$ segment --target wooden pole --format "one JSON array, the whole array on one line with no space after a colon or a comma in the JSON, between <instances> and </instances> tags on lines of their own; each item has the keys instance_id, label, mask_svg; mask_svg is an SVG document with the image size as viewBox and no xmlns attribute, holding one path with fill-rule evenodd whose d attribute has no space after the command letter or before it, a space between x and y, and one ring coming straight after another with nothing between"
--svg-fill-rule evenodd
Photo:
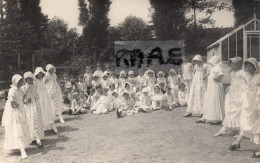
<instances>
[{"instance_id":1,"label":"wooden pole","mask_svg":"<svg viewBox=\"0 0 260 163\"><path fill-rule=\"evenodd\" d=\"M18 54L18 73L21 74L21 57L19 51Z\"/></svg>"}]
</instances>

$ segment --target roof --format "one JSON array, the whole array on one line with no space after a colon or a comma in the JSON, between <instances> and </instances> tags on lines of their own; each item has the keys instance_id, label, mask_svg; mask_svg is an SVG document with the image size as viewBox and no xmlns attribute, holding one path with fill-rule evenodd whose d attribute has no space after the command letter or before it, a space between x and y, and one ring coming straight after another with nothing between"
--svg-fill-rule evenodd
<instances>
[{"instance_id":1,"label":"roof","mask_svg":"<svg viewBox=\"0 0 260 163\"><path fill-rule=\"evenodd\" d=\"M246 26L252 22L255 21L255 20L260 22L260 20L255 17L249 21L248 22L244 24L239 26L230 32L229 33L218 40L210 45L206 48L207 50L212 48L213 47L217 45L221 42L225 40L226 38L230 37L230 36Z\"/></svg>"}]
</instances>

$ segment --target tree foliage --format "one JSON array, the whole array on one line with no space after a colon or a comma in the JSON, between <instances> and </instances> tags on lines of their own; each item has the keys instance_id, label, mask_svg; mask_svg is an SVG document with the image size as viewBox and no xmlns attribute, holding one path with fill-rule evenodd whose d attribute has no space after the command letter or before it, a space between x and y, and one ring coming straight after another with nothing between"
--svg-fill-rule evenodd
<instances>
[{"instance_id":1,"label":"tree foliage","mask_svg":"<svg viewBox=\"0 0 260 163\"><path fill-rule=\"evenodd\" d=\"M78 16L79 23L77 23L81 26L86 26L88 22L89 18L89 12L87 6L87 4L85 0L78 0L78 4L79 10L80 14L79 12L79 18Z\"/></svg>"},{"instance_id":2,"label":"tree foliage","mask_svg":"<svg viewBox=\"0 0 260 163\"><path fill-rule=\"evenodd\" d=\"M232 3L232 4L234 8L234 14L235 22L235 26L241 25L241 24L246 22L253 18L254 12L255 12L258 19L260 19L260 3L259 1L249 0L233 0Z\"/></svg>"},{"instance_id":3,"label":"tree foliage","mask_svg":"<svg viewBox=\"0 0 260 163\"><path fill-rule=\"evenodd\" d=\"M185 6L185 1L181 0L173 0L175 1L169 0L149 0L152 8L151 12L152 14L152 21L154 25L155 29L155 31L156 39L161 40L177 40L182 38L182 34L185 30L185 28L188 22L185 16L185 11L184 4Z\"/></svg>"}]
</instances>

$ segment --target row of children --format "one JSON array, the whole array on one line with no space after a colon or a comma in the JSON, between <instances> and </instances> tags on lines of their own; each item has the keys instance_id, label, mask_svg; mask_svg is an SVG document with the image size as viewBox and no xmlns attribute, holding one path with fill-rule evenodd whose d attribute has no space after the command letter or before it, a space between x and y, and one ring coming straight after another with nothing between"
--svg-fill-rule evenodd
<instances>
[{"instance_id":1,"label":"row of children","mask_svg":"<svg viewBox=\"0 0 260 163\"><path fill-rule=\"evenodd\" d=\"M55 115L59 115L61 123L65 123L62 114L64 107L62 97L62 93L59 85L57 79L55 72L55 67L50 64L46 66L47 73L40 67L36 67L34 74L31 72L25 72L23 78L20 74L15 74L12 78L12 84L10 89L8 93L8 99L5 105L5 107L2 120L2 124L5 128L5 135L4 146L5 150L20 149L22 158L26 158L27 156L25 149L30 144L35 141L40 149L44 146L41 141L45 136L44 132L52 127L53 131L56 135L59 135L58 131L54 123Z\"/></svg>"},{"instance_id":2,"label":"row of children","mask_svg":"<svg viewBox=\"0 0 260 163\"><path fill-rule=\"evenodd\" d=\"M64 101L68 101L72 100L72 106L67 105L66 107L70 114L86 113L88 110L96 114L108 113L110 111L117 110L117 116L121 118L122 113L127 112L127 114L132 114L140 112L138 111L147 112L162 109L170 110L179 105L186 106L187 96L185 84L181 83L179 78L176 74L175 70L171 69L169 73L171 75L166 79L163 72L159 71L156 79L154 71L150 70L147 70L144 75L135 76L133 71L128 71L128 77L126 76L126 72L122 70L118 79L116 77L112 72L105 71L101 74L94 73L92 82L88 89L82 90L78 88L85 83L80 80L74 89L67 89L64 92ZM71 82L67 81L65 76L65 88L70 88L66 86L71 86ZM87 67L87 74L84 75L85 77L89 75L89 67Z\"/></svg>"},{"instance_id":3,"label":"row of children","mask_svg":"<svg viewBox=\"0 0 260 163\"><path fill-rule=\"evenodd\" d=\"M258 61L254 58L248 58L244 63L244 70L243 67L243 58L237 57L230 59L231 73L230 71L231 79L231 85L226 90L226 96L223 89L222 82L223 75L222 64L220 58L214 55L208 62L209 66L205 66L200 55L196 55L193 59L196 65L194 67L194 75L192 81L188 99L185 117L189 117L193 115L202 117L195 123L203 123L208 122L213 125L220 124L222 121L223 128L213 136L227 135L227 129L231 129L240 131L238 138L230 145L229 149L234 150L240 148L240 142L246 137L250 139L254 143L260 145L260 116L259 112L260 106L260 76L258 72ZM256 158L260 158L260 151L253 153L252 157Z\"/></svg>"}]
</instances>

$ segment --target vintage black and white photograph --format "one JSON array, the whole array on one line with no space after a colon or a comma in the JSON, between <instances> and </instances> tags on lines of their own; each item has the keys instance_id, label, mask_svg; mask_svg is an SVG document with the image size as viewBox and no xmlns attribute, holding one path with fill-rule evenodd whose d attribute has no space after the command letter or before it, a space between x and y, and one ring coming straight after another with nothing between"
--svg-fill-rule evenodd
<instances>
[{"instance_id":1,"label":"vintage black and white photograph","mask_svg":"<svg viewBox=\"0 0 260 163\"><path fill-rule=\"evenodd\" d=\"M198 163L202 162L213 163L241 163L260 162L260 67L260 0L0 0L0 163L124 163L152 163Z\"/></svg>"}]
</instances>

